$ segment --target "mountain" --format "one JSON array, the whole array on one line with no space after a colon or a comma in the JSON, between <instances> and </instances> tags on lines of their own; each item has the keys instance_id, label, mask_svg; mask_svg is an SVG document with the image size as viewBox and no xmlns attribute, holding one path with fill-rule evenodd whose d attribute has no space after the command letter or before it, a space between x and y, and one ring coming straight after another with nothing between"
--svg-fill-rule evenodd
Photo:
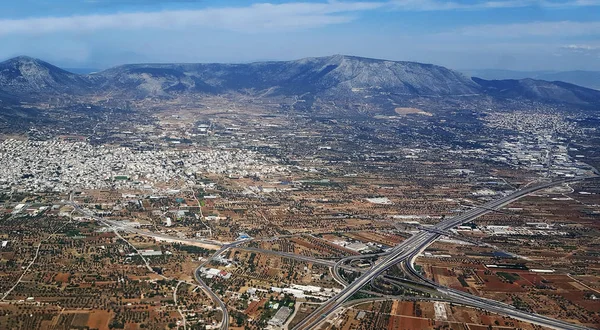
<instances>
[{"instance_id":1,"label":"mountain","mask_svg":"<svg viewBox=\"0 0 600 330\"><path fill-rule=\"evenodd\" d=\"M490 97L497 100L512 99L590 107L600 105L600 92L571 84L530 79L512 80L486 80L478 78L470 78L463 74L440 66L411 62L391 61L339 55L325 57L309 58L292 61L275 61L238 64L141 64L123 65L100 72L84 75L69 72L42 61L27 57L19 57L0 63L0 99L38 100L50 97L88 97L92 95L109 95L113 98L140 99L149 97L172 98L179 95L206 94L234 94L239 93L261 97L272 97L274 101L289 104L291 100L296 100L294 109L318 110L322 109L376 113L392 113L395 108L408 103L413 99L430 100L434 102L468 102Z\"/></svg>"},{"instance_id":2,"label":"mountain","mask_svg":"<svg viewBox=\"0 0 600 330\"><path fill-rule=\"evenodd\" d=\"M589 88L593 89L600 90L600 71L585 71L581 70L569 71L519 71L492 69L482 69L480 70L464 70L463 72L468 75L490 80L519 79L529 78L533 79L551 81L561 81Z\"/></svg>"},{"instance_id":3,"label":"mountain","mask_svg":"<svg viewBox=\"0 0 600 330\"><path fill-rule=\"evenodd\" d=\"M91 86L89 78L68 72L50 64L40 60L24 56L20 56L0 63L0 89L5 93L22 98L27 99L36 96L45 96L61 94L78 94L83 92Z\"/></svg>"},{"instance_id":4,"label":"mountain","mask_svg":"<svg viewBox=\"0 0 600 330\"><path fill-rule=\"evenodd\" d=\"M487 94L497 97L504 98L519 99L548 102L584 105L600 103L600 91L595 90L559 81L547 82L549 81L536 80L528 78L519 80L486 80L478 78L471 78L484 89Z\"/></svg>"},{"instance_id":5,"label":"mountain","mask_svg":"<svg viewBox=\"0 0 600 330\"><path fill-rule=\"evenodd\" d=\"M398 62L337 55L328 57L312 58L282 62L263 62L244 64L148 64L124 65L98 73L97 76L102 77L109 83L116 83L119 89L130 86L138 92L159 95L171 92L221 92L247 90L263 91L271 89L273 94L290 95L301 95L309 92L318 95L334 95L350 97L365 90L379 93L383 92L412 95L433 96L440 96L477 93L478 86L467 77L459 73L440 66L410 62Z\"/></svg>"},{"instance_id":6,"label":"mountain","mask_svg":"<svg viewBox=\"0 0 600 330\"><path fill-rule=\"evenodd\" d=\"M12 95L1 90L0 91L0 106L12 105L17 104L19 103L18 99L13 95Z\"/></svg>"}]
</instances>

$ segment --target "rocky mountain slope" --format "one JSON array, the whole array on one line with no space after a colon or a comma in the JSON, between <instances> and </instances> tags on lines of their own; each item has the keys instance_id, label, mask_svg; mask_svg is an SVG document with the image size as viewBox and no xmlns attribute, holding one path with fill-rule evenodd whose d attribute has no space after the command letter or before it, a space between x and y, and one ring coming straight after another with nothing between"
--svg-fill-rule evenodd
<instances>
[{"instance_id":1,"label":"rocky mountain slope","mask_svg":"<svg viewBox=\"0 0 600 330\"><path fill-rule=\"evenodd\" d=\"M8 94L24 99L28 99L34 97L62 94L81 94L89 91L92 85L91 77L73 74L43 61L25 56L21 56L0 63L0 97L2 92Z\"/></svg>"},{"instance_id":2,"label":"rocky mountain slope","mask_svg":"<svg viewBox=\"0 0 600 330\"><path fill-rule=\"evenodd\" d=\"M501 80L512 79L519 80L527 78L549 81L561 81L588 88L600 90L600 71L585 71L581 70L567 71L561 71L557 72L551 71L518 71L494 69L482 69L480 70L464 70L463 72L470 76L477 77L488 80Z\"/></svg>"},{"instance_id":3,"label":"rocky mountain slope","mask_svg":"<svg viewBox=\"0 0 600 330\"><path fill-rule=\"evenodd\" d=\"M0 100L13 98L26 100L44 97L69 96L85 96L110 93L113 97L134 98L158 97L169 98L177 95L194 93L215 94L244 92L270 96L300 97L311 102L317 100L344 105L356 104L367 105L372 109L382 108L391 109L402 101L417 98L491 97L499 99L506 98L587 106L600 104L600 92L570 84L529 79L492 81L468 77L458 72L437 65L381 60L339 55L326 57L308 58L294 61L266 62L243 64L139 64L118 66L101 72L87 75L79 75L65 71L45 62L27 57L19 57L0 63Z\"/></svg>"},{"instance_id":4,"label":"rocky mountain slope","mask_svg":"<svg viewBox=\"0 0 600 330\"><path fill-rule=\"evenodd\" d=\"M157 94L175 92L192 92L196 91L213 92L237 91L245 89L260 91L273 88L275 93L300 95L305 93L328 94L347 94L363 90L399 93L401 94L442 96L447 95L478 93L478 86L467 77L457 72L439 66L409 62L396 62L337 55L328 57L313 58L284 62L265 62L245 64L152 64L124 65L101 72L95 75L104 78L109 88L115 84L120 88L127 87L136 89L141 93Z\"/></svg>"},{"instance_id":5,"label":"rocky mountain slope","mask_svg":"<svg viewBox=\"0 0 600 330\"><path fill-rule=\"evenodd\" d=\"M519 80L484 80L477 77L472 79L483 88L486 93L496 97L533 100L537 101L587 105L588 104L597 104L599 100L600 91L594 90L564 82L556 81L552 82L527 78Z\"/></svg>"}]
</instances>

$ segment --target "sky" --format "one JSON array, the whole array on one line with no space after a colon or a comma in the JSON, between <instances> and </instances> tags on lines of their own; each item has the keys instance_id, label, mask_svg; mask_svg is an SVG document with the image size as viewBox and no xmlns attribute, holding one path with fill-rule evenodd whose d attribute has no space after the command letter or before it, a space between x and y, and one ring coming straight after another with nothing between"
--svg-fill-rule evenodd
<instances>
[{"instance_id":1,"label":"sky","mask_svg":"<svg viewBox=\"0 0 600 330\"><path fill-rule=\"evenodd\" d=\"M247 62L269 60L286 60L340 54L386 59L433 63L455 69L504 69L528 71L539 70L600 70L600 0L336 0L120 0L9 0L0 2L0 60L20 55L36 57L62 67L102 69L125 63L188 62Z\"/></svg>"}]
</instances>

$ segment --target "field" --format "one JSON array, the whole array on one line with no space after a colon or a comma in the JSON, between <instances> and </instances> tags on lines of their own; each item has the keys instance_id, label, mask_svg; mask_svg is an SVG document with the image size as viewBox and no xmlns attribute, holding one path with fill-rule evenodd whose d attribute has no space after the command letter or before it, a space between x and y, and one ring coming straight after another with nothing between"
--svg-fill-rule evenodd
<instances>
[{"instance_id":1,"label":"field","mask_svg":"<svg viewBox=\"0 0 600 330\"><path fill-rule=\"evenodd\" d=\"M395 112L400 115L418 114L421 115L432 116L432 114L428 112L424 111L420 109L415 108L403 107L397 107L396 109L395 107Z\"/></svg>"},{"instance_id":2,"label":"field","mask_svg":"<svg viewBox=\"0 0 600 330\"><path fill-rule=\"evenodd\" d=\"M456 306L446 303L418 302L394 300L371 303L357 304L348 308L344 317L333 318L325 328L332 329L334 326L339 329L374 329L397 330L444 329L468 330L473 329L512 329L517 328L530 330L537 328L527 323L466 307ZM440 308L447 317L439 317ZM435 312L437 303L438 313Z\"/></svg>"},{"instance_id":3,"label":"field","mask_svg":"<svg viewBox=\"0 0 600 330\"><path fill-rule=\"evenodd\" d=\"M108 327L109 322L112 317L112 313L104 310L92 310L88 315L87 322L87 326L91 329L95 328L100 330L109 328Z\"/></svg>"}]
</instances>

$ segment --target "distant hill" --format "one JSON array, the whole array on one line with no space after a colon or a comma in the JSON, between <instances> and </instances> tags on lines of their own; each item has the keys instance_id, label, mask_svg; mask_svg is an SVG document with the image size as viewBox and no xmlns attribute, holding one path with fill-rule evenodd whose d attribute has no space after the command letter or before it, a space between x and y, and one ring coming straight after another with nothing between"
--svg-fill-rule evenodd
<instances>
[{"instance_id":1,"label":"distant hill","mask_svg":"<svg viewBox=\"0 0 600 330\"><path fill-rule=\"evenodd\" d=\"M43 61L29 57L21 56L0 63L0 90L6 93L20 98L27 99L35 97L64 94L78 94L85 93L91 86L90 80L87 76L83 76L71 73Z\"/></svg>"},{"instance_id":2,"label":"distant hill","mask_svg":"<svg viewBox=\"0 0 600 330\"><path fill-rule=\"evenodd\" d=\"M595 90L563 82L557 81L551 82L527 78L518 80L486 80L478 78L473 78L473 80L483 87L487 94L497 97L506 98L531 100L543 102L550 102L587 105L588 104L597 104L599 101L600 91Z\"/></svg>"},{"instance_id":3,"label":"distant hill","mask_svg":"<svg viewBox=\"0 0 600 330\"><path fill-rule=\"evenodd\" d=\"M464 70L463 72L468 75L490 80L517 79L524 79L528 78L540 80L553 81L561 81L589 88L593 89L600 90L600 71L584 71L580 70L556 72L557 71L519 71L492 69L482 69L480 70Z\"/></svg>"},{"instance_id":4,"label":"distant hill","mask_svg":"<svg viewBox=\"0 0 600 330\"><path fill-rule=\"evenodd\" d=\"M418 98L439 101L459 99L463 102L485 98L529 100L539 102L568 104L587 107L600 104L600 92L571 84L530 79L512 80L486 80L478 78L470 78L463 74L440 66L413 62L391 61L339 55L325 57L309 58L292 61L275 61L240 64L143 64L123 65L92 74L77 74L66 71L43 61L27 57L19 57L0 63L0 98L24 100L48 97L58 97L85 96L105 94L115 98L136 99L151 97L170 98L180 95L242 93L246 95L301 100L295 109L313 109L314 104L324 107L332 103L338 111L353 110L369 113L393 113L394 108L409 100Z\"/></svg>"},{"instance_id":5,"label":"distant hill","mask_svg":"<svg viewBox=\"0 0 600 330\"><path fill-rule=\"evenodd\" d=\"M273 89L274 93L293 95L312 93L319 95L342 95L350 98L359 94L361 98L366 91L428 96L438 96L477 93L477 85L464 75L440 66L410 62L398 62L337 55L328 57L310 58L293 61L269 62L261 62L245 64L141 64L120 66L98 73L97 76L106 78L108 82L116 82L119 87L129 86L143 93L160 93L194 91L220 92L229 91L238 91L243 89L260 90Z\"/></svg>"}]
</instances>

